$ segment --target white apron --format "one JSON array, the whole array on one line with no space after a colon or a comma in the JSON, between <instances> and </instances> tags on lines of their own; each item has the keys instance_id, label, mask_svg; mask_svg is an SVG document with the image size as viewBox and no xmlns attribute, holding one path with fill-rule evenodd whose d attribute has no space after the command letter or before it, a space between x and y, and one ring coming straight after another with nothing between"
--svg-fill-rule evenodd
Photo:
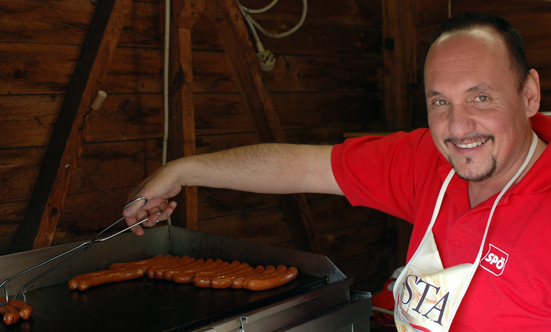
<instances>
[{"instance_id":1,"label":"white apron","mask_svg":"<svg viewBox=\"0 0 551 332\"><path fill-rule=\"evenodd\" d=\"M529 152L524 162L513 178L506 185L496 199L490 213L478 254L474 263L466 263L444 269L433 237L432 228L437 218L446 189L455 173L454 168L450 171L441 188L430 223L424 237L416 251L396 281L393 291L395 302L395 309L394 313L395 323L398 331L422 331L439 332L448 331L460 303L464 296L478 266L482 255L486 238L492 217L500 199L520 175L527 165L534 153L537 143L537 137L534 132Z\"/></svg>"}]
</instances>

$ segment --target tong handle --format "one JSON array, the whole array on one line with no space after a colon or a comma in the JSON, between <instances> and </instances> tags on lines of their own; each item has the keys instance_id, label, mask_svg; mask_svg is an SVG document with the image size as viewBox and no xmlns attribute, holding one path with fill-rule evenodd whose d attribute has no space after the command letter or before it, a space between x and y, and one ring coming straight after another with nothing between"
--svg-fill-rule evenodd
<instances>
[{"instance_id":1,"label":"tong handle","mask_svg":"<svg viewBox=\"0 0 551 332\"><path fill-rule=\"evenodd\" d=\"M109 226L96 235L92 240L83 243L61 254L47 260L17 274L5 280L0 284L0 288L3 288L5 293L5 302L0 302L0 306L4 306L9 302L9 297L7 289L5 285L8 282L18 277L64 256L80 248L83 248L72 255L39 275L26 283L20 288L14 299L15 299L21 294L23 294L24 300L26 302L25 294L21 291L26 287L43 276L49 273L68 261L90 248L95 242L103 242L143 223L149 219L149 217L116 233L105 238L98 239L99 236L126 218L123 217ZM142 196L135 199L125 205L123 211L129 206L140 200L144 200L142 207L146 205L148 201L147 198ZM157 215L162 214L159 211Z\"/></svg>"}]
</instances>

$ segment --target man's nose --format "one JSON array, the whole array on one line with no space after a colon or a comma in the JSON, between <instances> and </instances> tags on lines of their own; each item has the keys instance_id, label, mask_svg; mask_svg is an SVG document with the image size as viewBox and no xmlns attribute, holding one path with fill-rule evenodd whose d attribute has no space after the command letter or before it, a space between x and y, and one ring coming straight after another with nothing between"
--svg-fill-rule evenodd
<instances>
[{"instance_id":1,"label":"man's nose","mask_svg":"<svg viewBox=\"0 0 551 332\"><path fill-rule=\"evenodd\" d=\"M475 121L473 120L471 111L468 105L462 104L453 104L449 124L449 129L452 135L456 137L463 137L475 130Z\"/></svg>"}]
</instances>

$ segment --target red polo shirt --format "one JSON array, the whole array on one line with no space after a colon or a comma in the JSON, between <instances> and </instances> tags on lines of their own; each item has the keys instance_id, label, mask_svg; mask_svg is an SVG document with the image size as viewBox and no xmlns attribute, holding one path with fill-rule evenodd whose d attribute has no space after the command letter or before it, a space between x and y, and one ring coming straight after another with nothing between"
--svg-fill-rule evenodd
<instances>
[{"instance_id":1,"label":"red polo shirt","mask_svg":"<svg viewBox=\"0 0 551 332\"><path fill-rule=\"evenodd\" d=\"M551 148L547 148L527 174L502 197L495 211L483 251L483 257L451 327L451 331L489 331L496 328L509 331L551 331L551 260L548 256L551 251ZM408 260L418 247L429 224L440 188L452 167L435 147L429 129L419 129L409 133L399 133L386 137L365 137L346 140L343 144L334 146L332 154L332 166L334 175L341 189L353 205L375 208L408 221L414 224L408 255ZM434 236L444 268L463 263L473 263L479 250L491 208L498 194L472 209L469 208L468 182L454 176L446 192L438 218L433 229ZM532 120L534 130L544 141L551 142L551 119L538 113Z\"/></svg>"}]
</instances>

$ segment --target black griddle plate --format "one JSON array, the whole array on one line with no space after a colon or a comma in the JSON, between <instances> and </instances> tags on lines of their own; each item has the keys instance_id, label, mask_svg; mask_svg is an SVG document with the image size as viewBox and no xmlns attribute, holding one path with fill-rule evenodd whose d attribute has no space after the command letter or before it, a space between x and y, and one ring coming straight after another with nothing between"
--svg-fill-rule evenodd
<instances>
[{"instance_id":1,"label":"black griddle plate","mask_svg":"<svg viewBox=\"0 0 551 332\"><path fill-rule=\"evenodd\" d=\"M35 309L32 318L26 321L21 320L17 323L10 326L0 323L0 332L9 331L38 331L42 332L57 331L120 331L189 331L229 318L234 317L306 292L326 284L326 279L299 274L297 278L289 284L271 290L256 292L247 290L199 288L189 284L179 284L169 281L144 278L94 287L84 292L69 290L67 284L56 285L27 293L27 302Z\"/></svg>"}]
</instances>

